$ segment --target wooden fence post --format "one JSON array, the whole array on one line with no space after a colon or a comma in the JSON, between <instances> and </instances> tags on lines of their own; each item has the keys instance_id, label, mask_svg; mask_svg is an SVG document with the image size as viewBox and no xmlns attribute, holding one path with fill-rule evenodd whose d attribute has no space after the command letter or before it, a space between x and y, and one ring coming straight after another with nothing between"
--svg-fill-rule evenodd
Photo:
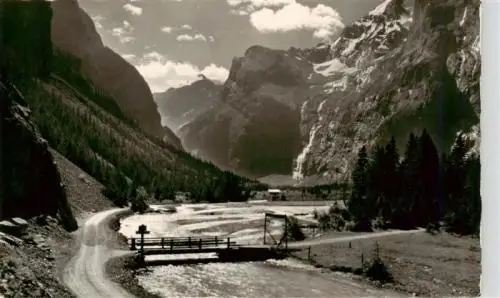
<instances>
[{"instance_id":1,"label":"wooden fence post","mask_svg":"<svg viewBox=\"0 0 500 298\"><path fill-rule=\"evenodd\" d=\"M162 236L161 241L162 250L164 247L164 239Z\"/></svg>"},{"instance_id":2,"label":"wooden fence post","mask_svg":"<svg viewBox=\"0 0 500 298\"><path fill-rule=\"evenodd\" d=\"M135 238L131 238L131 250L136 250L136 245Z\"/></svg>"},{"instance_id":3,"label":"wooden fence post","mask_svg":"<svg viewBox=\"0 0 500 298\"><path fill-rule=\"evenodd\" d=\"M170 251L174 250L173 249L173 239L170 239Z\"/></svg>"},{"instance_id":4,"label":"wooden fence post","mask_svg":"<svg viewBox=\"0 0 500 298\"><path fill-rule=\"evenodd\" d=\"M202 248L202 240L200 237L199 242L199 250L203 249Z\"/></svg>"},{"instance_id":5,"label":"wooden fence post","mask_svg":"<svg viewBox=\"0 0 500 298\"><path fill-rule=\"evenodd\" d=\"M266 244L266 240L267 224L267 213L265 213L264 228L263 242L264 246Z\"/></svg>"},{"instance_id":6,"label":"wooden fence post","mask_svg":"<svg viewBox=\"0 0 500 298\"><path fill-rule=\"evenodd\" d=\"M361 253L361 269L363 272L364 268L364 255L365 254Z\"/></svg>"},{"instance_id":7,"label":"wooden fence post","mask_svg":"<svg viewBox=\"0 0 500 298\"><path fill-rule=\"evenodd\" d=\"M230 239L228 236L227 241L227 247L229 250L230 246Z\"/></svg>"},{"instance_id":8,"label":"wooden fence post","mask_svg":"<svg viewBox=\"0 0 500 298\"><path fill-rule=\"evenodd\" d=\"M191 237L188 237L188 247L191 248Z\"/></svg>"},{"instance_id":9,"label":"wooden fence post","mask_svg":"<svg viewBox=\"0 0 500 298\"><path fill-rule=\"evenodd\" d=\"M311 260L311 246L309 246L308 249L308 260Z\"/></svg>"},{"instance_id":10,"label":"wooden fence post","mask_svg":"<svg viewBox=\"0 0 500 298\"><path fill-rule=\"evenodd\" d=\"M218 247L218 239L216 235L215 238L215 246Z\"/></svg>"}]
</instances>

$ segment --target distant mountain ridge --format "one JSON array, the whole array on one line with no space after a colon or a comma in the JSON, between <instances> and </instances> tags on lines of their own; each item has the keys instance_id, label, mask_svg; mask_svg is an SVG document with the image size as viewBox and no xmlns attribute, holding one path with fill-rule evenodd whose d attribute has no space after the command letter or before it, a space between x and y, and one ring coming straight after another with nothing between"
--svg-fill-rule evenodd
<instances>
[{"instance_id":1,"label":"distant mountain ridge","mask_svg":"<svg viewBox=\"0 0 500 298\"><path fill-rule=\"evenodd\" d=\"M223 86L218 84L204 77L203 78L189 85L177 88L173 88L161 93L154 93L153 96L158 106L159 112L163 114L162 117L165 122L165 125L174 131L177 131L181 126L190 122L209 109L219 100L219 96Z\"/></svg>"}]
</instances>

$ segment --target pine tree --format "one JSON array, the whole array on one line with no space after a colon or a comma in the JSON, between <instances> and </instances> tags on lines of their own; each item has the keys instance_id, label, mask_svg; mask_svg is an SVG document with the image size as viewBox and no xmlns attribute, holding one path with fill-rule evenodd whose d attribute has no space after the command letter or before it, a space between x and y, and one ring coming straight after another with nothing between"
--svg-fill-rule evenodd
<instances>
[{"instance_id":1,"label":"pine tree","mask_svg":"<svg viewBox=\"0 0 500 298\"><path fill-rule=\"evenodd\" d=\"M419 148L417 139L415 135L411 133L408 140L403 160L400 167L400 191L394 207L392 219L392 225L396 228L409 229L414 228L417 222L416 217L414 213L414 209L417 203L417 191L420 186L418 171L418 160Z\"/></svg>"},{"instance_id":2,"label":"pine tree","mask_svg":"<svg viewBox=\"0 0 500 298\"><path fill-rule=\"evenodd\" d=\"M469 203L467 207L468 214L465 216L468 220L468 229L462 233L464 234L470 234L479 235L480 231L481 213L482 208L481 203L481 198L480 189L481 181L480 177L481 171L480 158L479 156L470 159L468 163L468 167L466 183L465 188L466 193L466 197Z\"/></svg>"},{"instance_id":3,"label":"pine tree","mask_svg":"<svg viewBox=\"0 0 500 298\"><path fill-rule=\"evenodd\" d=\"M397 151L396 143L393 136L385 148L382 164L382 171L381 175L384 179L381 181L382 187L382 196L383 200L381 206L381 214L384 219L391 222L393 212L394 212L397 204L397 200L400 194L401 177L399 171L400 166L399 155Z\"/></svg>"},{"instance_id":4,"label":"pine tree","mask_svg":"<svg viewBox=\"0 0 500 298\"><path fill-rule=\"evenodd\" d=\"M481 212L480 191L480 165L479 158L473 157L468 160L466 155L470 148L462 135L459 135L447 161L446 166L446 208L445 221L447 231L463 234L473 234L479 232L479 228Z\"/></svg>"},{"instance_id":5,"label":"pine tree","mask_svg":"<svg viewBox=\"0 0 500 298\"><path fill-rule=\"evenodd\" d=\"M375 149L368 167L367 176L367 193L366 210L365 212L369 213L370 218L383 215L381 213L386 201L384 195L384 181L386 177L383 177L385 152L383 147L379 147Z\"/></svg>"},{"instance_id":6,"label":"pine tree","mask_svg":"<svg viewBox=\"0 0 500 298\"><path fill-rule=\"evenodd\" d=\"M420 188L416 190L418 194L417 199L418 199L414 213L418 222L423 226L436 225L440 219L441 213L439 209L439 200L443 201L443 197L438 197L439 191L439 184L444 182L440 178L440 163L437 150L429 134L424 130L419 141L418 168L418 180L420 183Z\"/></svg>"},{"instance_id":7,"label":"pine tree","mask_svg":"<svg viewBox=\"0 0 500 298\"><path fill-rule=\"evenodd\" d=\"M356 226L355 229L360 230L370 230L372 217L371 217L367 208L367 188L368 168L369 164L367 152L364 145L359 152L356 166L352 174L352 178L353 186L351 196L347 206L349 212L352 216Z\"/></svg>"},{"instance_id":8,"label":"pine tree","mask_svg":"<svg viewBox=\"0 0 500 298\"><path fill-rule=\"evenodd\" d=\"M460 198L464 196L465 182L467 174L467 165L466 154L469 149L466 145L463 135L459 135L456 140L449 157L447 158L445 163L446 167L445 173L446 177L445 183L446 187L446 195L445 208L453 208L454 204L454 198Z\"/></svg>"}]
</instances>

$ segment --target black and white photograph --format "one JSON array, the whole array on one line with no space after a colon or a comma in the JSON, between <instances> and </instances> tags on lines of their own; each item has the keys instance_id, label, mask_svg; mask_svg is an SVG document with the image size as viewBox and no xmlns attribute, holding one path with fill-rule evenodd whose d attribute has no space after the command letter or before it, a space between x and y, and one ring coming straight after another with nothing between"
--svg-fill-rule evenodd
<instances>
[{"instance_id":1,"label":"black and white photograph","mask_svg":"<svg viewBox=\"0 0 500 298\"><path fill-rule=\"evenodd\" d=\"M493 297L498 276L486 275L485 266L500 267L495 259L500 245L493 248L498 211L485 199L498 200L500 173L485 169L484 151L491 166L500 169L499 147L486 147L498 139L499 126L486 129L481 115L499 125L499 95L498 87L500 42L494 40L500 27L500 3L488 5L475 0L0 0L0 297L102 298L253 297ZM482 68L483 50L490 59ZM484 35L492 41L484 48Z\"/></svg>"}]
</instances>

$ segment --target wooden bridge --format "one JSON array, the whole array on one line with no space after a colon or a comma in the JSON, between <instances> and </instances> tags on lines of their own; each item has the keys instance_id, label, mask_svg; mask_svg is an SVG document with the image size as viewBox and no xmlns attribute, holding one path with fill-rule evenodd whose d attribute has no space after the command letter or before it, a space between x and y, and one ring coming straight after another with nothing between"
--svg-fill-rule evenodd
<instances>
[{"instance_id":1,"label":"wooden bridge","mask_svg":"<svg viewBox=\"0 0 500 298\"><path fill-rule=\"evenodd\" d=\"M233 261L258 261L273 258L284 258L290 250L288 247L289 221L286 215L282 215L269 213L265 213L264 222L264 230L263 245L239 245L229 237L214 236L210 237L205 236L199 237L162 237L144 238L145 235L150 233L145 225L140 225L136 232L140 237L129 238L128 242L130 249L139 252L139 261L145 264L145 255L151 255L192 254L215 253L218 255L218 259L210 258L211 259L148 261L147 264L183 264L191 262L202 263L202 262ZM267 226L270 219L276 219L284 221L284 232L281 238L276 239L269 231ZM309 225L301 227L316 229L317 225ZM270 244L265 242L268 237L272 240Z\"/></svg>"},{"instance_id":2,"label":"wooden bridge","mask_svg":"<svg viewBox=\"0 0 500 298\"><path fill-rule=\"evenodd\" d=\"M213 237L169 237L147 238L129 238L130 249L133 250L144 251L144 255L159 254L176 254L199 253L209 253L218 252L222 250L235 249L241 247L237 243L229 238L223 238L215 236Z\"/></svg>"}]
</instances>

